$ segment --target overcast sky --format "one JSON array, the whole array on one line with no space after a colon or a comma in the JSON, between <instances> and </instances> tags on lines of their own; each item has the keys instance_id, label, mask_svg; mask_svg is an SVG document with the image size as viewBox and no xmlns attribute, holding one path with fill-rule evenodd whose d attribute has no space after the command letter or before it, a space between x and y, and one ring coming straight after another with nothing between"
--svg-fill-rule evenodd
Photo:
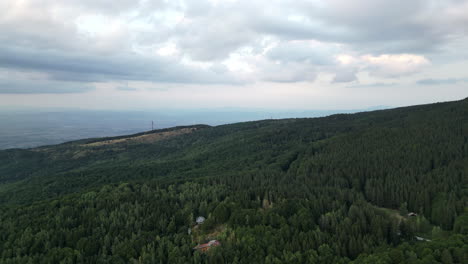
<instances>
[{"instance_id":1,"label":"overcast sky","mask_svg":"<svg viewBox=\"0 0 468 264\"><path fill-rule=\"evenodd\" d=\"M29 107L74 107L96 109L220 108L231 107L293 109L342 109L363 108L379 105L398 106L461 99L468 96L468 0L299 0L295 1L263 0L236 1L232 0L66 0L1 0L0 5L0 106Z\"/></svg>"}]
</instances>

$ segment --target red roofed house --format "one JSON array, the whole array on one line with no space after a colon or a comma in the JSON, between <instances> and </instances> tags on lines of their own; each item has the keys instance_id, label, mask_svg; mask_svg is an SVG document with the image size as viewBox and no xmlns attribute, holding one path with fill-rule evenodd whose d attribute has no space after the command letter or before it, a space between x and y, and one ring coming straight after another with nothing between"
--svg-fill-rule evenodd
<instances>
[{"instance_id":1,"label":"red roofed house","mask_svg":"<svg viewBox=\"0 0 468 264\"><path fill-rule=\"evenodd\" d=\"M206 252L207 251L212 247L219 246L221 243L217 240L212 240L207 243L198 245L192 249L197 250L198 250L202 252Z\"/></svg>"}]
</instances>

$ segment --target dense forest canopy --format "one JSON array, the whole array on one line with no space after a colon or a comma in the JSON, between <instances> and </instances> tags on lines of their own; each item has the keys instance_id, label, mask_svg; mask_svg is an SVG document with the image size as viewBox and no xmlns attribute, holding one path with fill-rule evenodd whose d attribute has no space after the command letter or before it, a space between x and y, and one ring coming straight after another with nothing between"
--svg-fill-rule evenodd
<instances>
[{"instance_id":1,"label":"dense forest canopy","mask_svg":"<svg viewBox=\"0 0 468 264\"><path fill-rule=\"evenodd\" d=\"M0 151L0 263L468 263L468 99L460 101L353 114L340 114L322 118L267 120L211 127L203 125L157 130L123 137L82 140L30 149L13 149ZM197 245L215 239L221 244L204 252L192 249ZM195 220L200 215L207 219L197 226Z\"/></svg>"}]
</instances>

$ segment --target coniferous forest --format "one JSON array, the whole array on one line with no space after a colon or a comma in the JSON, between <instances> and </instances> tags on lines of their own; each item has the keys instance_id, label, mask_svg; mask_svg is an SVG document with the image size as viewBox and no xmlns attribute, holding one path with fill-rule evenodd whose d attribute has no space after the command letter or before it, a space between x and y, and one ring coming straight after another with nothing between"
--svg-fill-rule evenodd
<instances>
[{"instance_id":1,"label":"coniferous forest","mask_svg":"<svg viewBox=\"0 0 468 264\"><path fill-rule=\"evenodd\" d=\"M0 151L0 263L331 263L445 263L468 263L468 99L459 101L352 114L340 114L322 118L267 120L211 127L203 125L170 128L121 137L89 139L30 149L12 149ZM192 248L215 239L221 243L204 252ZM202 215L206 220L199 225L194 221Z\"/></svg>"}]
</instances>

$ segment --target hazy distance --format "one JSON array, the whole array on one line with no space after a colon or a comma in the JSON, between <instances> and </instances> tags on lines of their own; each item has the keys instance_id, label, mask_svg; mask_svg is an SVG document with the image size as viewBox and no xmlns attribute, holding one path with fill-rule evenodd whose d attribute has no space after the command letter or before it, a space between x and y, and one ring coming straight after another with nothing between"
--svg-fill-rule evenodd
<instances>
[{"instance_id":1,"label":"hazy distance","mask_svg":"<svg viewBox=\"0 0 468 264\"><path fill-rule=\"evenodd\" d=\"M262 109L239 109L231 108L184 110L122 111L54 109L0 110L0 149L19 148L27 148L45 145L62 143L68 141L86 138L114 136L136 133L151 130L153 121L155 129L186 125L199 124L217 125L247 121L267 119L313 117L317 117L340 113L349 113L386 108L384 107L376 107L367 109L345 110L304 110L286 111Z\"/></svg>"}]
</instances>

